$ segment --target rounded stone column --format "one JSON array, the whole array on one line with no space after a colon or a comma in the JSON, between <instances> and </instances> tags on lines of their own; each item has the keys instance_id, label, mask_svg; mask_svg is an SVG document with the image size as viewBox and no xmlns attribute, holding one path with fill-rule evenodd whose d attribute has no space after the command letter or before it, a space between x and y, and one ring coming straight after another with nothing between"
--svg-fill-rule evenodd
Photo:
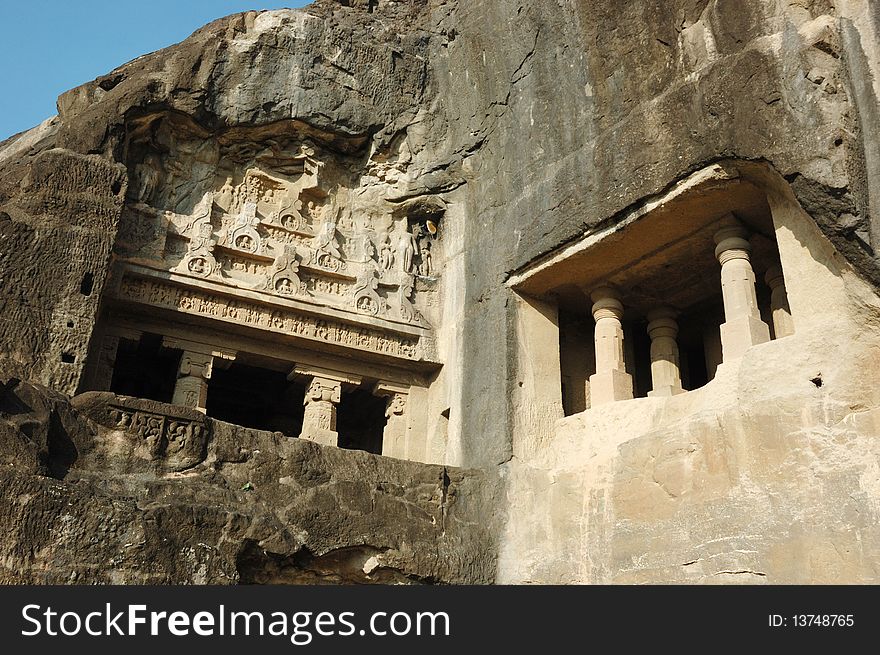
<instances>
[{"instance_id":1,"label":"rounded stone column","mask_svg":"<svg viewBox=\"0 0 880 655\"><path fill-rule=\"evenodd\" d=\"M747 239L749 233L735 217L729 215L721 220L721 228L715 235L714 239L716 243L715 255L721 265L721 278L725 320L721 327L722 350L725 361L742 356L749 347L770 340L769 327L760 318L755 289L755 278L749 257L751 246Z\"/></svg>"},{"instance_id":2,"label":"rounded stone column","mask_svg":"<svg viewBox=\"0 0 880 655\"><path fill-rule=\"evenodd\" d=\"M590 376L590 391L591 407L619 400L633 399L633 385L631 376L625 372L624 347L624 336L622 326L623 304L618 300L616 291L606 285L595 290L591 294L593 316L596 322L594 337L595 341L596 373Z\"/></svg>"},{"instance_id":3,"label":"rounded stone column","mask_svg":"<svg viewBox=\"0 0 880 655\"><path fill-rule=\"evenodd\" d=\"M647 331L651 339L650 354L651 358L652 390L647 394L651 396L670 396L684 393L681 383L679 350L676 339L678 333L677 314L671 307L660 307L648 313L648 322Z\"/></svg>"},{"instance_id":4,"label":"rounded stone column","mask_svg":"<svg viewBox=\"0 0 880 655\"><path fill-rule=\"evenodd\" d=\"M771 290L771 312L775 338L777 339L794 334L794 324L788 301L782 269L779 265L774 265L768 269L765 275L765 280Z\"/></svg>"}]
</instances>

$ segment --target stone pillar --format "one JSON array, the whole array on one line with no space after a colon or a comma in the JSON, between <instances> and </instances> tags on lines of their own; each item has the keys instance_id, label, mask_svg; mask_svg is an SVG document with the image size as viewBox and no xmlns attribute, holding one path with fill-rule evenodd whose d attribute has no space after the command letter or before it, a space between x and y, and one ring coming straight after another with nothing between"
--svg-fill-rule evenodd
<instances>
[{"instance_id":1,"label":"stone pillar","mask_svg":"<svg viewBox=\"0 0 880 655\"><path fill-rule=\"evenodd\" d=\"M720 328L724 361L741 357L750 346L770 341L769 327L761 320L756 298L754 273L749 258L751 246L747 239L748 232L735 217L729 215L721 220L721 228L714 236L716 244L715 255L721 265L721 278L725 320Z\"/></svg>"},{"instance_id":2,"label":"stone pillar","mask_svg":"<svg viewBox=\"0 0 880 655\"><path fill-rule=\"evenodd\" d=\"M359 385L362 379L323 369L305 369L297 367L290 373L289 378L295 375L304 376L309 380L304 400L305 409L302 429L299 437L325 445L338 446L337 419L337 407L341 400L343 384Z\"/></svg>"},{"instance_id":3,"label":"stone pillar","mask_svg":"<svg viewBox=\"0 0 880 655\"><path fill-rule=\"evenodd\" d=\"M647 317L649 321L647 328L651 341L650 354L651 358L652 390L647 394L651 396L670 396L684 393L681 382L679 351L676 339L678 332L678 325L676 319L677 313L670 307L662 307L649 312Z\"/></svg>"},{"instance_id":4,"label":"stone pillar","mask_svg":"<svg viewBox=\"0 0 880 655\"><path fill-rule=\"evenodd\" d=\"M623 313L623 306L617 298L616 292L609 287L602 287L590 293L593 301L592 312L596 322L595 331L596 373L590 376L590 389L591 407L619 400L633 399L633 385L631 376L625 372L624 345L623 341L624 337L621 320Z\"/></svg>"},{"instance_id":5,"label":"stone pillar","mask_svg":"<svg viewBox=\"0 0 880 655\"><path fill-rule=\"evenodd\" d=\"M794 334L794 323L791 314L782 270L779 265L774 265L768 269L765 275L765 280L771 290L771 311L775 338L777 339Z\"/></svg>"},{"instance_id":6,"label":"stone pillar","mask_svg":"<svg viewBox=\"0 0 880 655\"><path fill-rule=\"evenodd\" d=\"M217 349L208 344L166 336L162 342L164 347L183 351L181 357L178 373L172 400L173 404L194 408L201 412L206 414L206 402L208 387L208 381L211 377L214 367L227 367L236 357L236 352Z\"/></svg>"},{"instance_id":7,"label":"stone pillar","mask_svg":"<svg viewBox=\"0 0 880 655\"><path fill-rule=\"evenodd\" d=\"M173 393L172 404L194 408L203 413L206 413L206 405L208 382L211 376L213 367L213 355L189 351L184 351L182 354L177 379Z\"/></svg>"},{"instance_id":8,"label":"stone pillar","mask_svg":"<svg viewBox=\"0 0 880 655\"><path fill-rule=\"evenodd\" d=\"M313 376L306 392L304 402L305 407L302 431L299 436L326 445L337 446L338 434L336 430L337 416L337 406L341 399L341 381Z\"/></svg>"},{"instance_id":9,"label":"stone pillar","mask_svg":"<svg viewBox=\"0 0 880 655\"><path fill-rule=\"evenodd\" d=\"M409 388L384 382L379 382L374 389L374 395L386 398L386 423L383 434L382 455L402 459L407 459L409 424L407 413L409 394Z\"/></svg>"}]
</instances>

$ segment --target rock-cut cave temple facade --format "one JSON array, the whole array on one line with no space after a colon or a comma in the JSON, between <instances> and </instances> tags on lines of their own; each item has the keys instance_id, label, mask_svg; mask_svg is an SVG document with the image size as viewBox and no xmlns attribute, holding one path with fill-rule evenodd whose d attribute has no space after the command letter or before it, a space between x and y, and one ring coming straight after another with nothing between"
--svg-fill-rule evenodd
<instances>
[{"instance_id":1,"label":"rock-cut cave temple facade","mask_svg":"<svg viewBox=\"0 0 880 655\"><path fill-rule=\"evenodd\" d=\"M58 115L0 145L0 581L50 583L867 583L880 581L880 290L880 8L866 0L479 1L321 0L303 9L244 13L217 20L177 45L143 56L58 98Z\"/></svg>"}]
</instances>

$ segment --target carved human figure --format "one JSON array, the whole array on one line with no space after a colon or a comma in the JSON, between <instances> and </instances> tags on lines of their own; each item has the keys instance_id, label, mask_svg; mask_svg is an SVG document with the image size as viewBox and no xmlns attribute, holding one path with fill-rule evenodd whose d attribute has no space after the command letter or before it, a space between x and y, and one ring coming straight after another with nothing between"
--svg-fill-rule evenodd
<instances>
[{"instance_id":1,"label":"carved human figure","mask_svg":"<svg viewBox=\"0 0 880 655\"><path fill-rule=\"evenodd\" d=\"M406 273L412 273L414 256L418 253L418 245L414 236L404 227L395 233L396 237L395 253L397 266L402 271Z\"/></svg>"},{"instance_id":2,"label":"carved human figure","mask_svg":"<svg viewBox=\"0 0 880 655\"><path fill-rule=\"evenodd\" d=\"M377 272L375 268L368 268L359 274L353 287L351 292L354 299L355 307L360 310L371 314L376 315L385 308L386 304L384 299L378 293L378 285Z\"/></svg>"},{"instance_id":3,"label":"carved human figure","mask_svg":"<svg viewBox=\"0 0 880 655\"><path fill-rule=\"evenodd\" d=\"M137 202L144 203L149 203L158 185L160 163L157 156L151 153L146 157L144 161L136 165L134 172L134 191L133 196Z\"/></svg>"},{"instance_id":4,"label":"carved human figure","mask_svg":"<svg viewBox=\"0 0 880 655\"><path fill-rule=\"evenodd\" d=\"M232 183L233 179L231 176L228 176L224 184L218 192L217 196L218 204L227 211L231 211L232 207L235 190Z\"/></svg>"},{"instance_id":5,"label":"carved human figure","mask_svg":"<svg viewBox=\"0 0 880 655\"><path fill-rule=\"evenodd\" d=\"M208 277L213 273L217 265L216 260L212 254L217 241L213 237L213 225L206 219L192 227L198 231L190 239L186 254L177 269L203 277Z\"/></svg>"},{"instance_id":6,"label":"carved human figure","mask_svg":"<svg viewBox=\"0 0 880 655\"><path fill-rule=\"evenodd\" d=\"M318 233L312 240L312 246L318 254L326 254L332 256L341 260L342 256L338 246L336 232L336 225L335 221L330 220L323 223Z\"/></svg>"},{"instance_id":7,"label":"carved human figure","mask_svg":"<svg viewBox=\"0 0 880 655\"><path fill-rule=\"evenodd\" d=\"M378 245L379 266L381 270L389 270L392 268L394 259L393 251L387 231L382 230L378 233L376 242Z\"/></svg>"},{"instance_id":8,"label":"carved human figure","mask_svg":"<svg viewBox=\"0 0 880 655\"><path fill-rule=\"evenodd\" d=\"M369 233L365 227L359 226L351 240L351 251L348 258L352 261L363 263L371 260L375 254L375 250Z\"/></svg>"},{"instance_id":9,"label":"carved human figure","mask_svg":"<svg viewBox=\"0 0 880 655\"><path fill-rule=\"evenodd\" d=\"M427 277L432 275L432 264L431 243L430 239L426 239L422 242L421 249L421 262L419 270L419 275Z\"/></svg>"},{"instance_id":10,"label":"carved human figure","mask_svg":"<svg viewBox=\"0 0 880 655\"><path fill-rule=\"evenodd\" d=\"M298 274L300 265L296 258L296 248L289 244L285 244L281 248L274 260L266 279L264 290L274 291L288 295L298 292L303 287L302 282Z\"/></svg>"}]
</instances>

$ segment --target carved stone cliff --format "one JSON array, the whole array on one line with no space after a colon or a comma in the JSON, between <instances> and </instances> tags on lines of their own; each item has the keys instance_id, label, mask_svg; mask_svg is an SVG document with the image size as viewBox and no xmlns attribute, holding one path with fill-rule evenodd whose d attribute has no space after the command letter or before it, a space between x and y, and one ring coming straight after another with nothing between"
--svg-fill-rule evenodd
<instances>
[{"instance_id":1,"label":"carved stone cliff","mask_svg":"<svg viewBox=\"0 0 880 655\"><path fill-rule=\"evenodd\" d=\"M861 0L514 1L384 0L373 2L319 0L303 10L251 12L216 20L177 45L139 58L58 98L58 117L0 144L0 368L7 377L2 408L7 507L1 521L8 581L220 582L224 581L693 582L746 574L760 582L877 581L878 478L876 373L866 365L880 352L877 249L880 245L880 48L877 7ZM589 289L565 289L613 279L637 313L675 286L679 308L699 313L719 280L711 244L673 245L733 212L759 235L747 247L762 275L777 258L785 269L796 333L754 347L690 393L562 412L559 329L571 304L591 331ZM237 366L264 367L300 393L277 420L298 430L253 431L204 417L206 389ZM177 352L164 404L109 393L124 353L145 347L144 332L161 336L161 352ZM342 397L381 398L383 448L364 454L332 447L346 429ZM858 333L855 346L823 349L822 334L839 342ZM565 264L582 245L605 253ZM669 267L648 261L669 247ZM836 502L849 498L845 517L833 516ZM637 354L620 352L620 374ZM815 281L812 297L796 279Z\"/></svg>"}]
</instances>

